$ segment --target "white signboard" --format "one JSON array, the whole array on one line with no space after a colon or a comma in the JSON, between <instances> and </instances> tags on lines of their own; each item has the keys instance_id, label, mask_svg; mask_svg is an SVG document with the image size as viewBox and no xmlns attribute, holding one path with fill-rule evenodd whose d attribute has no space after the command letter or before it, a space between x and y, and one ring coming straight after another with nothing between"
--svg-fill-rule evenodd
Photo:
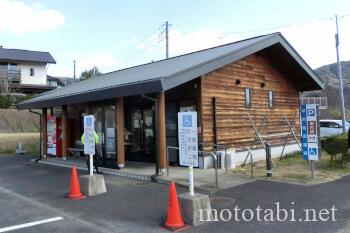
<instances>
[{"instance_id":1,"label":"white signboard","mask_svg":"<svg viewBox=\"0 0 350 233\"><path fill-rule=\"evenodd\" d=\"M320 153L319 149L318 140L318 125L317 108L316 104L304 104L306 105L301 105L301 119L302 143L303 159L306 160L319 160Z\"/></svg>"},{"instance_id":2,"label":"white signboard","mask_svg":"<svg viewBox=\"0 0 350 233\"><path fill-rule=\"evenodd\" d=\"M92 115L87 115L89 116L84 116L84 133L85 137L84 148L84 152L85 154L94 155L95 153L95 149L94 130L94 116Z\"/></svg>"},{"instance_id":3,"label":"white signboard","mask_svg":"<svg viewBox=\"0 0 350 233\"><path fill-rule=\"evenodd\" d=\"M178 112L178 131L179 149L180 165L185 166L194 167L198 167L198 143L197 120L197 112Z\"/></svg>"}]
</instances>

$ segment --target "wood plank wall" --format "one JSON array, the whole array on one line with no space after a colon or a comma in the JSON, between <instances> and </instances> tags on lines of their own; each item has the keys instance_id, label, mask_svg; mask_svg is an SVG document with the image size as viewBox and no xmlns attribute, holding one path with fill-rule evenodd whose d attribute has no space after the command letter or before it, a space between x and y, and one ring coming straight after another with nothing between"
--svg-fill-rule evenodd
<instances>
[{"instance_id":1,"label":"wood plank wall","mask_svg":"<svg viewBox=\"0 0 350 233\"><path fill-rule=\"evenodd\" d=\"M240 148L247 146L254 140L255 136L252 126L247 117L247 112L251 115L253 120L258 126L266 113L267 120L261 132L263 134L270 134L283 133L288 131L288 127L283 117L284 112L290 120L296 111L296 122L295 133L299 136L299 91L290 80L281 74L268 59L254 54L243 59L223 67L206 75L201 77L201 104L200 106L202 114L200 121L203 133L201 136L204 143L209 144L214 142L212 104L212 97L216 97L217 108L216 118L217 116L217 135L218 143L229 144L231 147ZM248 110L245 106L245 97L244 88L252 88L252 107ZM268 91L272 89L274 96L274 106L271 110L268 105ZM283 144L285 138L275 138L267 141L273 144ZM240 84L236 85L236 79L240 79ZM293 142L291 135L289 142ZM262 88L261 83L266 85Z\"/></svg>"}]
</instances>

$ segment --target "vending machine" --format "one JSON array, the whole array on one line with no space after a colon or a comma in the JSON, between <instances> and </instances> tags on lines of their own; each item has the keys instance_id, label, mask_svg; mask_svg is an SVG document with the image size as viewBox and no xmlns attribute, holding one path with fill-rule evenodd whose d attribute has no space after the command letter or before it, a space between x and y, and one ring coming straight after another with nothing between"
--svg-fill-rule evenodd
<instances>
[{"instance_id":1,"label":"vending machine","mask_svg":"<svg viewBox=\"0 0 350 233\"><path fill-rule=\"evenodd\" d=\"M61 118L51 115L49 115L47 119L47 155L58 156L58 157L62 156L62 140L61 136L62 130L62 123Z\"/></svg>"}]
</instances>

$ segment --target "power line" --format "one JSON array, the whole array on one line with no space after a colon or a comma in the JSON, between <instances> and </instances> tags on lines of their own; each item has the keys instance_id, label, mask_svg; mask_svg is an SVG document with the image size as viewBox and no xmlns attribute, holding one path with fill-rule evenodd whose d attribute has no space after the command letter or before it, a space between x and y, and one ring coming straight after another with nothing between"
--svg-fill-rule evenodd
<instances>
[{"instance_id":1,"label":"power line","mask_svg":"<svg viewBox=\"0 0 350 233\"><path fill-rule=\"evenodd\" d=\"M158 39L157 41L155 37L152 41L149 41L146 45L145 43L144 48L140 48L136 51L135 51L127 56L124 56L124 58L129 57L132 55L135 57L133 58L139 57L148 52L150 48L154 47L157 44L165 38L165 36L162 36L164 37Z\"/></svg>"},{"instance_id":2,"label":"power line","mask_svg":"<svg viewBox=\"0 0 350 233\"><path fill-rule=\"evenodd\" d=\"M333 17L329 17L327 18L323 18L314 20L310 20L294 24L283 25L279 26L262 28L258 29L247 30L243 31L236 31L225 33L222 34L224 35L218 38L221 39L231 34L242 34L256 32L263 31L274 30L291 27L299 26L316 22L332 20L334 19ZM341 17L345 17L350 16L350 15L345 15Z\"/></svg>"},{"instance_id":3,"label":"power line","mask_svg":"<svg viewBox=\"0 0 350 233\"><path fill-rule=\"evenodd\" d=\"M146 47L150 44L151 44L156 40L161 37L161 35L166 31L162 30L160 33L156 33L161 29L162 29L163 25L163 24L160 26L154 31L149 36L142 40L138 40L137 42L132 43L133 46L134 47L121 57L124 58L125 58L130 56L136 52L144 50L146 48L138 48L138 46L142 44Z\"/></svg>"},{"instance_id":4,"label":"power line","mask_svg":"<svg viewBox=\"0 0 350 233\"><path fill-rule=\"evenodd\" d=\"M161 38L157 41L156 41L151 45L144 49L144 51L136 56L135 58L138 58L145 55L146 54L152 52L152 50L150 50L162 42L165 38L165 36L164 36Z\"/></svg>"}]
</instances>

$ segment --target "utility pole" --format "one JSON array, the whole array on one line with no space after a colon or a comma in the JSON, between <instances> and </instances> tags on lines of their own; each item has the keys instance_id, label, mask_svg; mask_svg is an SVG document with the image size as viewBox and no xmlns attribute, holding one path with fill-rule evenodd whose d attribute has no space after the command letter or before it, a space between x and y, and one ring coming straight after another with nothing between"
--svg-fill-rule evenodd
<instances>
[{"instance_id":1,"label":"utility pole","mask_svg":"<svg viewBox=\"0 0 350 233\"><path fill-rule=\"evenodd\" d=\"M169 26L168 21L166 21L165 26L165 32L166 36L165 34L166 42L166 59L170 58L169 57L169 34L168 36L169 30Z\"/></svg>"},{"instance_id":2,"label":"utility pole","mask_svg":"<svg viewBox=\"0 0 350 233\"><path fill-rule=\"evenodd\" d=\"M73 83L75 83L76 73L76 60L73 60L74 68L73 81Z\"/></svg>"},{"instance_id":3,"label":"utility pole","mask_svg":"<svg viewBox=\"0 0 350 233\"><path fill-rule=\"evenodd\" d=\"M343 82L342 78L341 65L339 57L339 38L338 21L338 17L339 16L335 15L336 27L336 32L335 36L336 46L337 66L337 74L339 82L339 90L340 108L342 120L343 133L346 133L346 128L345 124L346 120L345 111L344 101L343 88Z\"/></svg>"}]
</instances>

